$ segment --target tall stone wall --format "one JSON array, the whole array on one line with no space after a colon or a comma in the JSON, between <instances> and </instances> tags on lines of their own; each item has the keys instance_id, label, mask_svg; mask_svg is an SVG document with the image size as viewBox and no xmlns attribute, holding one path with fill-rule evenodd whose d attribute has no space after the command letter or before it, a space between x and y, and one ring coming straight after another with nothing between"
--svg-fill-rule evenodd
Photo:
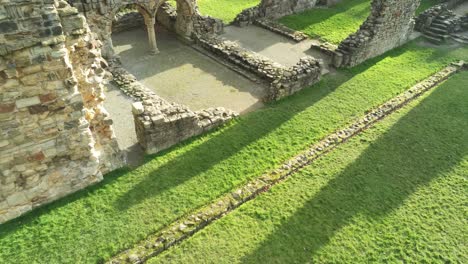
<instances>
[{"instance_id":1,"label":"tall stone wall","mask_svg":"<svg viewBox=\"0 0 468 264\"><path fill-rule=\"evenodd\" d=\"M357 65L370 58L383 54L383 53L401 45L408 41L410 35L413 31L414 25L414 15L416 10L420 3L420 0L373 0L371 10L371 14L357 32L351 35L340 44L334 56L333 63L335 67L349 67Z\"/></svg>"},{"instance_id":2,"label":"tall stone wall","mask_svg":"<svg viewBox=\"0 0 468 264\"><path fill-rule=\"evenodd\" d=\"M0 5L0 223L18 216L36 207L49 202L101 180L102 174L121 165L120 153L111 127L112 122L102 105L104 99L102 82L106 77L106 62L101 58L99 42L95 40L87 25L84 17L64 1L44 0L12 0Z\"/></svg>"}]
</instances>

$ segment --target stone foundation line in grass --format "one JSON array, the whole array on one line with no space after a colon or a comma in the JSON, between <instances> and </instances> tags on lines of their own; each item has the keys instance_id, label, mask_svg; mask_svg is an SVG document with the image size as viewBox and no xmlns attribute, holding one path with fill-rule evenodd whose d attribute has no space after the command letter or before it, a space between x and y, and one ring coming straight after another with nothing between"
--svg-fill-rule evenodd
<instances>
[{"instance_id":1,"label":"stone foundation line in grass","mask_svg":"<svg viewBox=\"0 0 468 264\"><path fill-rule=\"evenodd\" d=\"M281 167L254 180L233 192L225 195L206 206L196 211L192 214L173 223L156 234L151 235L132 248L122 252L111 259L108 263L141 263L157 255L176 244L188 238L214 221L226 215L241 205L253 199L262 193L267 191L273 186L281 182L298 171L332 150L349 139L359 134L379 121L440 84L451 76L467 66L465 62L461 61L449 65L443 69L399 95L391 99L368 113L363 117L346 128L338 131L328 136L302 153L284 163Z\"/></svg>"}]
</instances>

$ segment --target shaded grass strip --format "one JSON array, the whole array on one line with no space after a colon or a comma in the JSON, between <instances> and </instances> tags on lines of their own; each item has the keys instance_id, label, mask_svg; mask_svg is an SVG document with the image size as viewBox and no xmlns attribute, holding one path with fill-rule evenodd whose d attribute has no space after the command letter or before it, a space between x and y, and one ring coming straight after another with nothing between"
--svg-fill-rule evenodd
<instances>
[{"instance_id":1,"label":"shaded grass strip","mask_svg":"<svg viewBox=\"0 0 468 264\"><path fill-rule=\"evenodd\" d=\"M345 128L328 136L301 154L294 157L272 172L266 173L234 191L214 201L209 205L194 212L189 216L181 219L165 228L159 233L151 235L130 249L123 252L111 259L110 263L123 263L127 262L132 263L136 260L143 262L149 258L155 256L188 238L209 224L218 219L225 216L243 204L253 199L262 193L267 191L275 185L296 173L305 166L308 165L318 158L332 150L344 142L355 136L382 119L439 84L457 72L463 66L463 62L448 66L434 75L375 109L371 111L362 118Z\"/></svg>"},{"instance_id":2,"label":"shaded grass strip","mask_svg":"<svg viewBox=\"0 0 468 264\"><path fill-rule=\"evenodd\" d=\"M466 102L467 94L468 71L455 76L439 87L348 142L339 146L336 150L318 160L303 171L212 224L183 243L150 260L149 263L190 263L202 260L207 263L359 263L375 262L379 263L414 262L464 263L468 260L467 249L465 244L467 228L466 215L468 160L468 106Z\"/></svg>"}]
</instances>

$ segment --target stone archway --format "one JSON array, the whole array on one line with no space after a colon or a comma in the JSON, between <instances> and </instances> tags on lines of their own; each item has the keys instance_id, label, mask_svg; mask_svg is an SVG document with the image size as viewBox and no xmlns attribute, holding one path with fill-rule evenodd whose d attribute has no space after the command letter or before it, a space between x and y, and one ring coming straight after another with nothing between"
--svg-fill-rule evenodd
<instances>
[{"instance_id":1,"label":"stone archway","mask_svg":"<svg viewBox=\"0 0 468 264\"><path fill-rule=\"evenodd\" d=\"M105 58L112 58L114 55L111 37L112 31L112 22L113 18L120 8L127 5L136 5L144 18L147 29L151 53L158 53L156 32L154 28L156 21L156 15L158 10L166 0L126 0L100 1L97 3L86 3L80 0L72 0L72 5L85 15L92 30L103 43L102 53ZM176 33L185 38L190 38L193 31L193 17L197 12L197 4L196 0L176 0L177 4L177 8Z\"/></svg>"},{"instance_id":2,"label":"stone archway","mask_svg":"<svg viewBox=\"0 0 468 264\"><path fill-rule=\"evenodd\" d=\"M176 0L176 7L177 18L175 23L174 30L178 35L184 38L190 38L192 34L193 30L193 21L194 17L197 13L198 8L196 0ZM154 16L156 16L159 10L163 4L168 3L168 0L161 0L159 4L155 7L154 12Z\"/></svg>"}]
</instances>

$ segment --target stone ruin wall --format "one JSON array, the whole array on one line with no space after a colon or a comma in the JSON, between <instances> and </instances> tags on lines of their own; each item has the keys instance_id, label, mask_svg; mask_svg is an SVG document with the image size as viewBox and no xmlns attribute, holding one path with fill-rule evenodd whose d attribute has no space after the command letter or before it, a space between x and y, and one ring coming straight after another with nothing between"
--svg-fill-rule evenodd
<instances>
[{"instance_id":1,"label":"stone ruin wall","mask_svg":"<svg viewBox=\"0 0 468 264\"><path fill-rule=\"evenodd\" d=\"M340 44L334 55L333 61L334 67L351 67L359 64L366 60L382 54L407 42L413 31L414 25L414 14L420 3L420 0L373 0L371 5L371 14L357 32L351 35Z\"/></svg>"},{"instance_id":2,"label":"stone ruin wall","mask_svg":"<svg viewBox=\"0 0 468 264\"><path fill-rule=\"evenodd\" d=\"M420 3L420 0L373 0L371 6L371 14L356 33L351 35L341 43L333 55L333 65L336 67L351 67L359 64L368 59L382 54L407 42L414 28L414 15L416 10ZM301 12L319 6L331 6L341 1L337 0L262 0L259 5L245 10L236 17L233 24L239 26L245 26L255 23L263 27L269 28L266 21L275 19L291 14ZM285 32L287 37L300 40L304 38L293 32ZM462 0L451 0L448 2L459 2ZM281 33L285 35L283 31Z\"/></svg>"},{"instance_id":3,"label":"stone ruin wall","mask_svg":"<svg viewBox=\"0 0 468 264\"><path fill-rule=\"evenodd\" d=\"M16 217L36 207L54 200L102 180L103 174L120 166L122 161L112 129L112 122L102 104L104 99L102 82L107 76L105 69L106 63L100 56L100 42L95 40L86 23L84 17L80 15L64 1L44 0L11 0L0 5L0 214L0 223Z\"/></svg>"},{"instance_id":4,"label":"stone ruin wall","mask_svg":"<svg viewBox=\"0 0 468 264\"><path fill-rule=\"evenodd\" d=\"M92 31L96 33L99 39L103 42L102 53L103 57L108 58L112 58L115 56L112 43L112 27L114 19L121 8L130 5L134 5L139 9L139 13L143 16L144 22L148 27L152 27L156 21L168 29L175 32L184 40L190 41L194 34L220 33L223 29L223 24L221 20L201 15L198 10L197 0L176 0L177 4L174 8L165 0L114 0L110 1L100 0L71 0L72 5L78 9L80 13L84 14Z\"/></svg>"},{"instance_id":5,"label":"stone ruin wall","mask_svg":"<svg viewBox=\"0 0 468 264\"><path fill-rule=\"evenodd\" d=\"M299 60L297 64L291 67L286 67L267 58L259 54L243 48L236 43L216 36L205 37L197 40L197 44L218 58L232 65L257 76L267 84L266 96L263 99L264 102L268 102L282 99L299 91L304 88L316 83L320 80L324 66L322 60L307 56Z\"/></svg>"}]
</instances>

